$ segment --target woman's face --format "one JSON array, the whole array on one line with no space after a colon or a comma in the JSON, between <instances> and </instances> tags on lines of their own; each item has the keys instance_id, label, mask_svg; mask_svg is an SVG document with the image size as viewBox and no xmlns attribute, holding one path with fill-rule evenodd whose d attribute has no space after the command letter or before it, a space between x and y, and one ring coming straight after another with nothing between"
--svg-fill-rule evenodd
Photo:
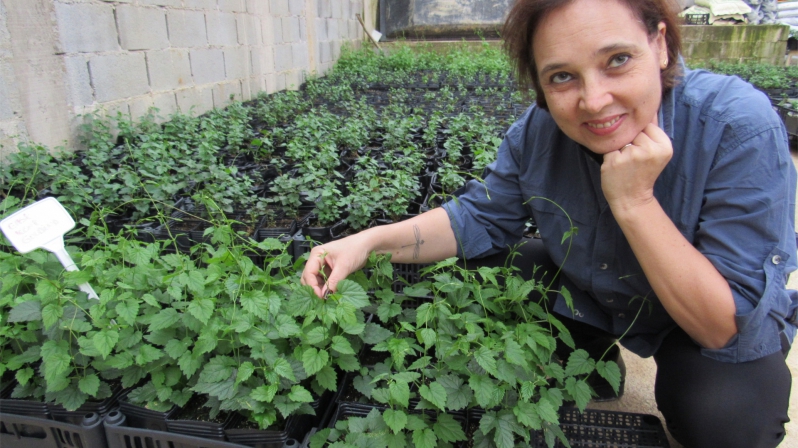
<instances>
[{"instance_id":1,"label":"woman's face","mask_svg":"<svg viewBox=\"0 0 798 448\"><path fill-rule=\"evenodd\" d=\"M565 6L551 12L542 20L533 37L533 51L541 86L551 114L562 131L569 137L596 153L603 154L616 150L629 143L651 122L659 108L662 92L660 70L667 58L664 23L660 23L657 36L650 40L645 27L626 6L615 0L574 0Z\"/></svg>"}]
</instances>

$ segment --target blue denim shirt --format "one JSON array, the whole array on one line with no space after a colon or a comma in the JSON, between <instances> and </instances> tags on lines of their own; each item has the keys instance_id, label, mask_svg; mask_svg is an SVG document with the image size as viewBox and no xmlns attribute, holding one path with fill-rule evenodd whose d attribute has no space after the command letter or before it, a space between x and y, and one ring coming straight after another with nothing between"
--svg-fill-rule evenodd
<instances>
[{"instance_id":1,"label":"blue denim shirt","mask_svg":"<svg viewBox=\"0 0 798 448\"><path fill-rule=\"evenodd\" d=\"M796 328L790 320L798 306L798 293L785 287L789 273L796 269L795 199L796 173L790 156L786 131L766 96L739 78L686 70L679 84L664 97L659 113L660 126L672 140L674 155L655 183L654 195L683 236L707 257L728 282L734 295L738 333L723 349L702 349L703 355L726 362L742 362L763 357L781 349L781 332L792 342ZM556 298L553 310L619 336L626 332L620 343L640 356L653 356L666 334L676 326L657 298L610 209L601 189L600 164L581 146L561 132L548 112L533 105L510 128L494 163L487 168L484 185L472 180L459 198L445 204L458 242L459 255L472 258L488 255L520 241L525 223L531 216L537 224L545 247L554 262L562 266L561 282L572 295L574 310L570 311L561 295ZM573 224L578 230L570 241L561 242Z\"/></svg>"}]
</instances>

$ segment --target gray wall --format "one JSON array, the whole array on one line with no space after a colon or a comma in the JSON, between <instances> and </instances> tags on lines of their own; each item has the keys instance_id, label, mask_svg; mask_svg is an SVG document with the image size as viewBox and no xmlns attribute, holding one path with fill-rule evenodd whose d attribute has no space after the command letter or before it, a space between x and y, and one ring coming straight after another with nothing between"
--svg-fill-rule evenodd
<instances>
[{"instance_id":1,"label":"gray wall","mask_svg":"<svg viewBox=\"0 0 798 448\"><path fill-rule=\"evenodd\" d=\"M61 145L74 146L80 115L95 112L116 115L117 111L136 118L155 105L163 117L177 111L199 113L229 104L231 96L236 100L248 100L261 91L269 92L298 87L309 73L322 74L331 68L345 42L359 46L364 36L355 14L364 12L364 0L0 0L0 146L0 157L15 149L17 141L30 140L53 148Z\"/></svg>"}]
</instances>

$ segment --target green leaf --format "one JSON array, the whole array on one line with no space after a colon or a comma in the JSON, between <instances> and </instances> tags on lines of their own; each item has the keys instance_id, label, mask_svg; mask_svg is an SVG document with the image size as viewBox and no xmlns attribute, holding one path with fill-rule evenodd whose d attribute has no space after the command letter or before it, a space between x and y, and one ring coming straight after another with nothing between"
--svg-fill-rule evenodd
<instances>
[{"instance_id":1,"label":"green leaf","mask_svg":"<svg viewBox=\"0 0 798 448\"><path fill-rule=\"evenodd\" d=\"M135 325L136 319L139 309L139 305L136 301L132 300L125 300L127 301L120 302L116 305L115 309L120 319L125 323L129 325Z\"/></svg>"},{"instance_id":2,"label":"green leaf","mask_svg":"<svg viewBox=\"0 0 798 448\"><path fill-rule=\"evenodd\" d=\"M295 402L310 403L314 400L310 392L300 385L293 385L291 390L288 394L288 398Z\"/></svg>"},{"instance_id":3,"label":"green leaf","mask_svg":"<svg viewBox=\"0 0 798 448\"><path fill-rule=\"evenodd\" d=\"M414 444L415 448L433 448L437 447L437 438L435 434L431 429L427 428L427 429L418 430L414 431L412 437Z\"/></svg>"},{"instance_id":4,"label":"green leaf","mask_svg":"<svg viewBox=\"0 0 798 448\"><path fill-rule=\"evenodd\" d=\"M341 302L350 304L359 309L370 305L366 291L358 284L353 281L345 279L340 281L337 286L337 293L341 295Z\"/></svg>"},{"instance_id":5,"label":"green leaf","mask_svg":"<svg viewBox=\"0 0 798 448\"><path fill-rule=\"evenodd\" d=\"M423 328L417 332L417 337L419 341L425 345L425 348L429 348L433 346L437 339L437 334L433 329L429 328Z\"/></svg>"},{"instance_id":6,"label":"green leaf","mask_svg":"<svg viewBox=\"0 0 798 448\"><path fill-rule=\"evenodd\" d=\"M458 410L466 408L470 402L473 396L472 390L470 387L463 384L463 379L455 375L443 375L436 381L443 386L447 393L447 406L449 410Z\"/></svg>"},{"instance_id":7,"label":"green leaf","mask_svg":"<svg viewBox=\"0 0 798 448\"><path fill-rule=\"evenodd\" d=\"M292 317L284 314L281 314L276 317L275 321L277 328L279 336L283 338L287 338L301 334L301 329L296 323Z\"/></svg>"},{"instance_id":8,"label":"green leaf","mask_svg":"<svg viewBox=\"0 0 798 448\"><path fill-rule=\"evenodd\" d=\"M57 383L68 376L68 374L71 370L71 364L72 358L69 352L69 346L66 340L57 341L49 340L43 343L41 350L42 363L44 367L44 374L45 380L48 384L48 390L52 390L49 383Z\"/></svg>"},{"instance_id":9,"label":"green leaf","mask_svg":"<svg viewBox=\"0 0 798 448\"><path fill-rule=\"evenodd\" d=\"M27 367L16 371L15 377L17 381L18 381L20 385L25 386L28 382L34 375L34 371L31 367Z\"/></svg>"},{"instance_id":10,"label":"green leaf","mask_svg":"<svg viewBox=\"0 0 798 448\"><path fill-rule=\"evenodd\" d=\"M92 397L96 396L100 386L100 381L99 377L95 374L90 374L80 379L78 385L80 390L84 393Z\"/></svg>"},{"instance_id":11,"label":"green leaf","mask_svg":"<svg viewBox=\"0 0 798 448\"><path fill-rule=\"evenodd\" d=\"M202 299L196 298L190 302L188 307L188 311L191 315L204 324L207 324L213 314L215 307L213 300L209 299Z\"/></svg>"},{"instance_id":12,"label":"green leaf","mask_svg":"<svg viewBox=\"0 0 798 448\"><path fill-rule=\"evenodd\" d=\"M43 307L41 312L42 320L45 328L49 328L58 322L58 321L63 315L64 310L62 306L56 303L51 303Z\"/></svg>"},{"instance_id":13,"label":"green leaf","mask_svg":"<svg viewBox=\"0 0 798 448\"><path fill-rule=\"evenodd\" d=\"M200 294L204 291L205 279L202 274L199 270L191 270L188 274L187 279L185 283L190 290L196 294Z\"/></svg>"},{"instance_id":14,"label":"green leaf","mask_svg":"<svg viewBox=\"0 0 798 448\"><path fill-rule=\"evenodd\" d=\"M16 306L9 312L7 321L10 323L15 322L21 322L38 321L42 319L42 312L41 303L36 300L31 300L29 301L23 302Z\"/></svg>"},{"instance_id":15,"label":"green leaf","mask_svg":"<svg viewBox=\"0 0 798 448\"><path fill-rule=\"evenodd\" d=\"M334 336L332 339L331 349L341 354L356 354L350 343L345 337L341 336Z\"/></svg>"},{"instance_id":16,"label":"green leaf","mask_svg":"<svg viewBox=\"0 0 798 448\"><path fill-rule=\"evenodd\" d=\"M620 369L617 363L613 361L599 361L596 365L597 372L600 376L608 381L617 395L618 393L621 381L621 374Z\"/></svg>"},{"instance_id":17,"label":"green leaf","mask_svg":"<svg viewBox=\"0 0 798 448\"><path fill-rule=\"evenodd\" d=\"M240 300L242 307L248 312L262 319L268 319L269 315L269 304L266 295L263 291L256 290L252 291L247 291L242 294Z\"/></svg>"},{"instance_id":18,"label":"green leaf","mask_svg":"<svg viewBox=\"0 0 798 448\"><path fill-rule=\"evenodd\" d=\"M394 402L400 404L406 409L409 405L410 390L408 384L403 382L397 382L395 381L389 384L389 392L391 397Z\"/></svg>"},{"instance_id":19,"label":"green leaf","mask_svg":"<svg viewBox=\"0 0 798 448\"><path fill-rule=\"evenodd\" d=\"M181 341L176 339L172 339L167 342L164 348L164 350L169 357L176 360L183 356L186 352L190 343L187 339Z\"/></svg>"},{"instance_id":20,"label":"green leaf","mask_svg":"<svg viewBox=\"0 0 798 448\"><path fill-rule=\"evenodd\" d=\"M494 357L494 354L487 346L483 346L474 352L474 357L478 364L489 373L497 377L497 370L496 361Z\"/></svg>"},{"instance_id":21,"label":"green leaf","mask_svg":"<svg viewBox=\"0 0 798 448\"><path fill-rule=\"evenodd\" d=\"M496 401L498 393L498 388L494 382L489 377L482 375L472 375L469 379L469 384L473 390L476 401L482 408L491 408Z\"/></svg>"},{"instance_id":22,"label":"green leaf","mask_svg":"<svg viewBox=\"0 0 798 448\"><path fill-rule=\"evenodd\" d=\"M444 387L440 384L436 382L433 382L428 385L422 385L419 389L420 395L425 399L437 407L442 411L446 410L447 393Z\"/></svg>"},{"instance_id":23,"label":"green leaf","mask_svg":"<svg viewBox=\"0 0 798 448\"><path fill-rule=\"evenodd\" d=\"M361 337L364 342L369 345L375 345L386 340L392 336L393 332L384 328L379 325L372 323L365 324L365 329Z\"/></svg>"},{"instance_id":24,"label":"green leaf","mask_svg":"<svg viewBox=\"0 0 798 448\"><path fill-rule=\"evenodd\" d=\"M524 401L519 401L513 409L513 412L519 423L531 429L538 430L542 428L542 423L538 412L537 405Z\"/></svg>"},{"instance_id":25,"label":"green leaf","mask_svg":"<svg viewBox=\"0 0 798 448\"><path fill-rule=\"evenodd\" d=\"M250 396L254 399L261 402L271 403L278 389L278 384L271 384L269 385L263 385L256 388L252 391Z\"/></svg>"},{"instance_id":26,"label":"green leaf","mask_svg":"<svg viewBox=\"0 0 798 448\"><path fill-rule=\"evenodd\" d=\"M575 401L580 411L584 411L586 406L592 397L591 389L585 380L578 380L573 377L569 377L566 381L565 387L567 391Z\"/></svg>"},{"instance_id":27,"label":"green leaf","mask_svg":"<svg viewBox=\"0 0 798 448\"><path fill-rule=\"evenodd\" d=\"M149 331L152 332L169 328L171 327L179 321L181 316L174 308L165 308L158 312L152 319L149 326Z\"/></svg>"},{"instance_id":28,"label":"green leaf","mask_svg":"<svg viewBox=\"0 0 798 448\"><path fill-rule=\"evenodd\" d=\"M31 346L22 353L17 355L11 356L7 363L6 367L11 370L16 370L27 364L32 364L41 360L41 346Z\"/></svg>"},{"instance_id":29,"label":"green leaf","mask_svg":"<svg viewBox=\"0 0 798 448\"><path fill-rule=\"evenodd\" d=\"M336 364L344 371L348 372L352 372L360 368L360 364L356 356L352 355L341 355L335 359Z\"/></svg>"},{"instance_id":30,"label":"green leaf","mask_svg":"<svg viewBox=\"0 0 798 448\"><path fill-rule=\"evenodd\" d=\"M62 405L69 411L75 411L88 400L88 395L75 387L67 387L54 394L56 403Z\"/></svg>"},{"instance_id":31,"label":"green leaf","mask_svg":"<svg viewBox=\"0 0 798 448\"><path fill-rule=\"evenodd\" d=\"M570 376L588 374L594 370L595 366L595 362L589 358L588 352L582 349L579 349L571 353L568 360L565 371L566 375Z\"/></svg>"},{"instance_id":32,"label":"green leaf","mask_svg":"<svg viewBox=\"0 0 798 448\"><path fill-rule=\"evenodd\" d=\"M189 378L193 376L198 369L202 366L204 359L201 355L195 355L190 351L186 351L180 358L178 361L178 365L181 371L185 376Z\"/></svg>"},{"instance_id":33,"label":"green leaf","mask_svg":"<svg viewBox=\"0 0 798 448\"><path fill-rule=\"evenodd\" d=\"M329 366L325 366L317 373L315 377L319 384L326 389L334 391L337 390L338 384L337 379L337 375L336 371L333 367Z\"/></svg>"},{"instance_id":34,"label":"green leaf","mask_svg":"<svg viewBox=\"0 0 798 448\"><path fill-rule=\"evenodd\" d=\"M109 354L110 354L117 343L119 339L119 333L113 330L103 330L96 333L92 338L93 345L100 353L104 360Z\"/></svg>"},{"instance_id":35,"label":"green leaf","mask_svg":"<svg viewBox=\"0 0 798 448\"><path fill-rule=\"evenodd\" d=\"M138 354L135 355L135 361L138 366L143 366L150 362L160 359L163 355L162 351L150 345L146 344L142 344L138 350Z\"/></svg>"},{"instance_id":36,"label":"green leaf","mask_svg":"<svg viewBox=\"0 0 798 448\"><path fill-rule=\"evenodd\" d=\"M234 369L234 361L230 358L223 356L217 356L209 361L203 368L199 378L199 382L214 383L222 381L231 377Z\"/></svg>"},{"instance_id":37,"label":"green leaf","mask_svg":"<svg viewBox=\"0 0 798 448\"><path fill-rule=\"evenodd\" d=\"M282 377L292 381L296 381L293 369L290 364L285 358L279 358L274 361L273 369L276 373Z\"/></svg>"},{"instance_id":38,"label":"green leaf","mask_svg":"<svg viewBox=\"0 0 798 448\"><path fill-rule=\"evenodd\" d=\"M507 339L505 342L505 347L504 356L505 360L512 364L523 366L527 364L526 357L521 345L512 339Z\"/></svg>"},{"instance_id":39,"label":"green leaf","mask_svg":"<svg viewBox=\"0 0 798 448\"><path fill-rule=\"evenodd\" d=\"M558 426L559 422L556 408L549 399L543 397L537 402L537 407L538 413L542 420L549 422Z\"/></svg>"},{"instance_id":40,"label":"green leaf","mask_svg":"<svg viewBox=\"0 0 798 448\"><path fill-rule=\"evenodd\" d=\"M245 361L239 366L235 380L235 384L237 385L249 379L255 371L255 367L250 361Z\"/></svg>"},{"instance_id":41,"label":"green leaf","mask_svg":"<svg viewBox=\"0 0 798 448\"><path fill-rule=\"evenodd\" d=\"M388 408L383 413L383 418L386 424L395 434L404 429L407 423L407 415L401 410L395 410Z\"/></svg>"},{"instance_id":42,"label":"green leaf","mask_svg":"<svg viewBox=\"0 0 798 448\"><path fill-rule=\"evenodd\" d=\"M329 358L329 354L324 350L317 350L316 348L310 347L303 352L302 359L303 365L306 371L309 376L314 374L327 365Z\"/></svg>"},{"instance_id":43,"label":"green leaf","mask_svg":"<svg viewBox=\"0 0 798 448\"><path fill-rule=\"evenodd\" d=\"M456 421L453 416L449 414L442 413L438 415L437 420L433 425L433 430L440 440L444 442L452 443L466 440L466 435L461 424Z\"/></svg>"}]
</instances>

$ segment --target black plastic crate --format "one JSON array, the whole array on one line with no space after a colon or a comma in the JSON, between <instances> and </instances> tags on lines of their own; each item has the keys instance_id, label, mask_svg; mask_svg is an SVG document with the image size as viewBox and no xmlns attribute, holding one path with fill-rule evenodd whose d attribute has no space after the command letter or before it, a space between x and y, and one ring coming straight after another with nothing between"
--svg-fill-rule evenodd
<instances>
[{"instance_id":1,"label":"black plastic crate","mask_svg":"<svg viewBox=\"0 0 798 448\"><path fill-rule=\"evenodd\" d=\"M566 407L560 409L559 414L560 427L566 436L573 448L601 448L605 447L622 448L670 448L666 433L660 419L653 415L588 409L581 414L577 408ZM542 432L533 432L531 447L542 448L547 446ZM554 447L564 447L558 439Z\"/></svg>"},{"instance_id":2,"label":"black plastic crate","mask_svg":"<svg viewBox=\"0 0 798 448\"><path fill-rule=\"evenodd\" d=\"M97 414L87 414L78 425L26 416L0 413L0 446L5 448L103 448L107 446L102 420Z\"/></svg>"}]
</instances>

